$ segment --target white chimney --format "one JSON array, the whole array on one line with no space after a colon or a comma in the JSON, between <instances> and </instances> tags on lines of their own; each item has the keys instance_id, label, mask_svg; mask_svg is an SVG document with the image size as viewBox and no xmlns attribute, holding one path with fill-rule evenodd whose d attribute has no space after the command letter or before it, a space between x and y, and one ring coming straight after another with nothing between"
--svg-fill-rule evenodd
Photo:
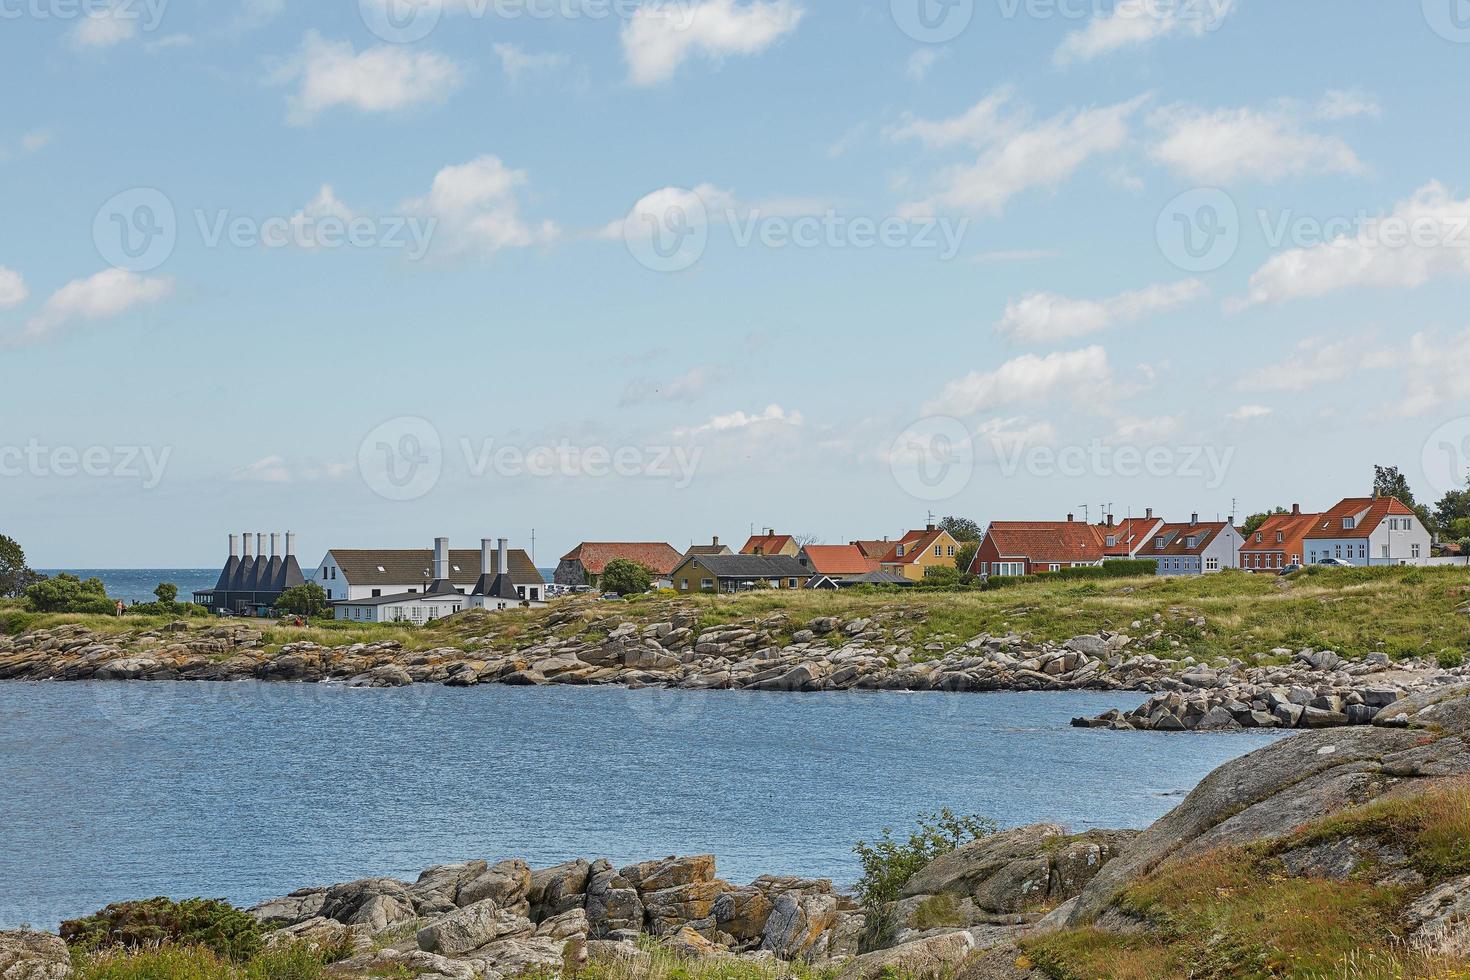
<instances>
[{"instance_id":1,"label":"white chimney","mask_svg":"<svg viewBox=\"0 0 1470 980\"><path fill-rule=\"evenodd\" d=\"M231 533L229 536L229 553L231 558L239 558L238 541L237 535Z\"/></svg>"},{"instance_id":2,"label":"white chimney","mask_svg":"<svg viewBox=\"0 0 1470 980\"><path fill-rule=\"evenodd\" d=\"M292 557L295 553L295 532L285 532L285 557Z\"/></svg>"},{"instance_id":3,"label":"white chimney","mask_svg":"<svg viewBox=\"0 0 1470 980\"><path fill-rule=\"evenodd\" d=\"M496 572L496 554L494 549L495 545L494 539L488 538L482 538L481 545L481 563L480 574L486 576L494 576Z\"/></svg>"},{"instance_id":4,"label":"white chimney","mask_svg":"<svg viewBox=\"0 0 1470 980\"><path fill-rule=\"evenodd\" d=\"M435 539L434 554L434 580L439 581L449 580L449 539L445 537L439 537Z\"/></svg>"},{"instance_id":5,"label":"white chimney","mask_svg":"<svg viewBox=\"0 0 1470 980\"><path fill-rule=\"evenodd\" d=\"M265 534L261 532L256 532L256 554L258 558L265 558Z\"/></svg>"},{"instance_id":6,"label":"white chimney","mask_svg":"<svg viewBox=\"0 0 1470 980\"><path fill-rule=\"evenodd\" d=\"M252 553L251 548L252 537L248 531L241 534L242 542L242 558L250 558Z\"/></svg>"},{"instance_id":7,"label":"white chimney","mask_svg":"<svg viewBox=\"0 0 1470 980\"><path fill-rule=\"evenodd\" d=\"M497 574L508 574L509 570L507 549L508 539L504 538L499 538L497 542Z\"/></svg>"},{"instance_id":8,"label":"white chimney","mask_svg":"<svg viewBox=\"0 0 1470 980\"><path fill-rule=\"evenodd\" d=\"M279 533L273 532L270 535L270 554L272 559L278 558L279 553L278 547L280 537Z\"/></svg>"}]
</instances>

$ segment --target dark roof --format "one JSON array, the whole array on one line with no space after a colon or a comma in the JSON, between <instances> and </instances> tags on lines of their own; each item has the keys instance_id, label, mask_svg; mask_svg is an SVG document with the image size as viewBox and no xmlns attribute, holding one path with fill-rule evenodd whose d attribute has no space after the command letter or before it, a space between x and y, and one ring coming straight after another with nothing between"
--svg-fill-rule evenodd
<instances>
[{"instance_id":1,"label":"dark roof","mask_svg":"<svg viewBox=\"0 0 1470 980\"><path fill-rule=\"evenodd\" d=\"M695 556L691 559L718 578L748 578L753 579L772 578L808 577L813 573L793 557L784 555L766 556L744 555L725 555L721 556Z\"/></svg>"},{"instance_id":2,"label":"dark roof","mask_svg":"<svg viewBox=\"0 0 1470 980\"><path fill-rule=\"evenodd\" d=\"M348 600L336 600L330 604L334 606L379 606L409 601L435 601L456 598L468 601L468 597L458 592L445 592L433 593L418 592L414 593L398 593L390 595Z\"/></svg>"},{"instance_id":3,"label":"dark roof","mask_svg":"<svg viewBox=\"0 0 1470 980\"><path fill-rule=\"evenodd\" d=\"M237 571L240 560L238 556L232 554L223 568L215 587L215 591L227 591Z\"/></svg>"},{"instance_id":4,"label":"dark roof","mask_svg":"<svg viewBox=\"0 0 1470 980\"><path fill-rule=\"evenodd\" d=\"M472 595L519 601L520 596L515 583L510 577L503 573L495 576L481 575L472 593Z\"/></svg>"},{"instance_id":5,"label":"dark roof","mask_svg":"<svg viewBox=\"0 0 1470 980\"><path fill-rule=\"evenodd\" d=\"M434 555L431 549L373 550L329 549L329 553L352 586L369 587L376 585L404 585L426 581L424 572L433 568ZM477 549L452 549L449 556L450 568L449 581L456 587L470 588L478 584L480 576L481 552ZM542 585L545 581L523 549L509 549L507 559L512 580L518 585Z\"/></svg>"}]
</instances>

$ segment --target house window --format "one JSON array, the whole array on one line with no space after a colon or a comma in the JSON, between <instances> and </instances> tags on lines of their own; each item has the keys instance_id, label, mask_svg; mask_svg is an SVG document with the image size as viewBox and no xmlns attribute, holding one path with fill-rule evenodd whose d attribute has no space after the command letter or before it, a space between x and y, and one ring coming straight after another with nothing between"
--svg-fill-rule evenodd
<instances>
[{"instance_id":1,"label":"house window","mask_svg":"<svg viewBox=\"0 0 1470 980\"><path fill-rule=\"evenodd\" d=\"M371 589L371 597L381 597L382 593L382 589Z\"/></svg>"},{"instance_id":2,"label":"house window","mask_svg":"<svg viewBox=\"0 0 1470 980\"><path fill-rule=\"evenodd\" d=\"M1420 556L1420 544L1415 543L1411 545L1411 557L1417 560Z\"/></svg>"},{"instance_id":3,"label":"house window","mask_svg":"<svg viewBox=\"0 0 1470 980\"><path fill-rule=\"evenodd\" d=\"M1220 568L1220 562L1218 558L1210 557L1205 560L1205 571L1218 571Z\"/></svg>"},{"instance_id":4,"label":"house window","mask_svg":"<svg viewBox=\"0 0 1470 980\"><path fill-rule=\"evenodd\" d=\"M896 546L896 557L903 557L905 553L905 546L900 544Z\"/></svg>"},{"instance_id":5,"label":"house window","mask_svg":"<svg viewBox=\"0 0 1470 980\"><path fill-rule=\"evenodd\" d=\"M1381 556L1385 559L1390 557L1390 546L1386 544L1382 546L1381 552Z\"/></svg>"},{"instance_id":6,"label":"house window","mask_svg":"<svg viewBox=\"0 0 1470 980\"><path fill-rule=\"evenodd\" d=\"M1344 517L1342 520L1342 526L1344 530L1350 530L1355 528L1355 517Z\"/></svg>"},{"instance_id":7,"label":"house window","mask_svg":"<svg viewBox=\"0 0 1470 980\"><path fill-rule=\"evenodd\" d=\"M526 596L526 591L524 586L517 586L518 599L524 600Z\"/></svg>"},{"instance_id":8,"label":"house window","mask_svg":"<svg viewBox=\"0 0 1470 980\"><path fill-rule=\"evenodd\" d=\"M1335 552L1335 557L1340 558L1342 557L1342 546L1339 544L1334 546Z\"/></svg>"},{"instance_id":9,"label":"house window","mask_svg":"<svg viewBox=\"0 0 1470 980\"><path fill-rule=\"evenodd\" d=\"M956 552L955 546L950 544L947 548L947 557L954 557Z\"/></svg>"},{"instance_id":10,"label":"house window","mask_svg":"<svg viewBox=\"0 0 1470 980\"><path fill-rule=\"evenodd\" d=\"M1057 572L1061 570L1061 565L1058 563L1053 563L1048 565L1048 570L1052 572Z\"/></svg>"},{"instance_id":11,"label":"house window","mask_svg":"<svg viewBox=\"0 0 1470 980\"><path fill-rule=\"evenodd\" d=\"M1358 549L1358 556L1361 560L1366 558L1367 544L1359 544Z\"/></svg>"},{"instance_id":12,"label":"house window","mask_svg":"<svg viewBox=\"0 0 1470 980\"><path fill-rule=\"evenodd\" d=\"M1263 537L1262 533L1258 531L1255 535L1255 543L1259 544L1263 542Z\"/></svg>"},{"instance_id":13,"label":"house window","mask_svg":"<svg viewBox=\"0 0 1470 980\"><path fill-rule=\"evenodd\" d=\"M794 589L798 587L798 582L797 578L790 578L788 581L788 588Z\"/></svg>"},{"instance_id":14,"label":"house window","mask_svg":"<svg viewBox=\"0 0 1470 980\"><path fill-rule=\"evenodd\" d=\"M701 579L701 590L708 590L714 588L714 580L707 578Z\"/></svg>"},{"instance_id":15,"label":"house window","mask_svg":"<svg viewBox=\"0 0 1470 980\"><path fill-rule=\"evenodd\" d=\"M938 558L943 556L942 553L942 545L934 545L934 557Z\"/></svg>"},{"instance_id":16,"label":"house window","mask_svg":"<svg viewBox=\"0 0 1470 980\"><path fill-rule=\"evenodd\" d=\"M996 576L1023 576L1025 573L1025 567L1023 562L998 562L994 564L995 572Z\"/></svg>"},{"instance_id":17,"label":"house window","mask_svg":"<svg viewBox=\"0 0 1470 980\"><path fill-rule=\"evenodd\" d=\"M1280 544L1284 542L1284 532L1278 531L1276 534L1276 543Z\"/></svg>"}]
</instances>

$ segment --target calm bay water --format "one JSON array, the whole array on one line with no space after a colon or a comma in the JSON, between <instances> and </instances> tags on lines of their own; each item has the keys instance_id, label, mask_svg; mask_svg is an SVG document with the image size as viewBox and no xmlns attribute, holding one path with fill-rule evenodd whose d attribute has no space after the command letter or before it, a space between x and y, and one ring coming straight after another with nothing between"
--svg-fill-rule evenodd
<instances>
[{"instance_id":1,"label":"calm bay water","mask_svg":"<svg viewBox=\"0 0 1470 980\"><path fill-rule=\"evenodd\" d=\"M535 866L606 855L618 863L676 853L715 853L722 876L742 883L763 872L824 876L849 884L858 874L850 845L888 825L905 828L915 812L943 807L992 815L1008 826L1051 819L1074 827L1143 827L1169 809L1211 769L1272 740L1266 733L1180 736L1071 729L1070 717L1139 704L1140 694L889 694L805 695L578 688L436 687L359 691L331 685L124 683L0 684L0 929L27 922L44 928L112 901L156 895L223 897L244 905L303 886L381 875L411 878L429 864L471 858L525 857Z\"/></svg>"}]
</instances>

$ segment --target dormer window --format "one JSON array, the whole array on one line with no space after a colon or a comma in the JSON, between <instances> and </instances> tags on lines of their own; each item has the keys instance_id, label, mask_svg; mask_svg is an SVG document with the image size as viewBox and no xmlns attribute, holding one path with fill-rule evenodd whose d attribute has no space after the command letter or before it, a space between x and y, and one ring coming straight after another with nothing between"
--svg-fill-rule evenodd
<instances>
[{"instance_id":1,"label":"dormer window","mask_svg":"<svg viewBox=\"0 0 1470 980\"><path fill-rule=\"evenodd\" d=\"M1350 530L1354 529L1356 525L1356 521L1355 517L1344 517L1342 520L1342 526L1344 530Z\"/></svg>"},{"instance_id":2,"label":"dormer window","mask_svg":"<svg viewBox=\"0 0 1470 980\"><path fill-rule=\"evenodd\" d=\"M905 547L902 545L898 545L896 548L896 557L903 557L905 552Z\"/></svg>"},{"instance_id":3,"label":"dormer window","mask_svg":"<svg viewBox=\"0 0 1470 980\"><path fill-rule=\"evenodd\" d=\"M1187 548L1192 549L1197 546L1197 537L1191 536L1187 539L1186 544Z\"/></svg>"},{"instance_id":4,"label":"dormer window","mask_svg":"<svg viewBox=\"0 0 1470 980\"><path fill-rule=\"evenodd\" d=\"M1116 535L1108 535L1106 538L1106 547L1111 548L1116 547L1117 543L1117 539Z\"/></svg>"},{"instance_id":5,"label":"dormer window","mask_svg":"<svg viewBox=\"0 0 1470 980\"><path fill-rule=\"evenodd\" d=\"M1284 542L1284 531L1276 531L1276 543L1280 544Z\"/></svg>"},{"instance_id":6,"label":"dormer window","mask_svg":"<svg viewBox=\"0 0 1470 980\"><path fill-rule=\"evenodd\" d=\"M1157 550L1162 550L1165 546L1165 538L1162 536L1157 536L1155 542L1155 546Z\"/></svg>"},{"instance_id":7,"label":"dormer window","mask_svg":"<svg viewBox=\"0 0 1470 980\"><path fill-rule=\"evenodd\" d=\"M1255 541L1258 545L1263 542L1263 537L1262 533L1258 531L1255 535Z\"/></svg>"}]
</instances>

